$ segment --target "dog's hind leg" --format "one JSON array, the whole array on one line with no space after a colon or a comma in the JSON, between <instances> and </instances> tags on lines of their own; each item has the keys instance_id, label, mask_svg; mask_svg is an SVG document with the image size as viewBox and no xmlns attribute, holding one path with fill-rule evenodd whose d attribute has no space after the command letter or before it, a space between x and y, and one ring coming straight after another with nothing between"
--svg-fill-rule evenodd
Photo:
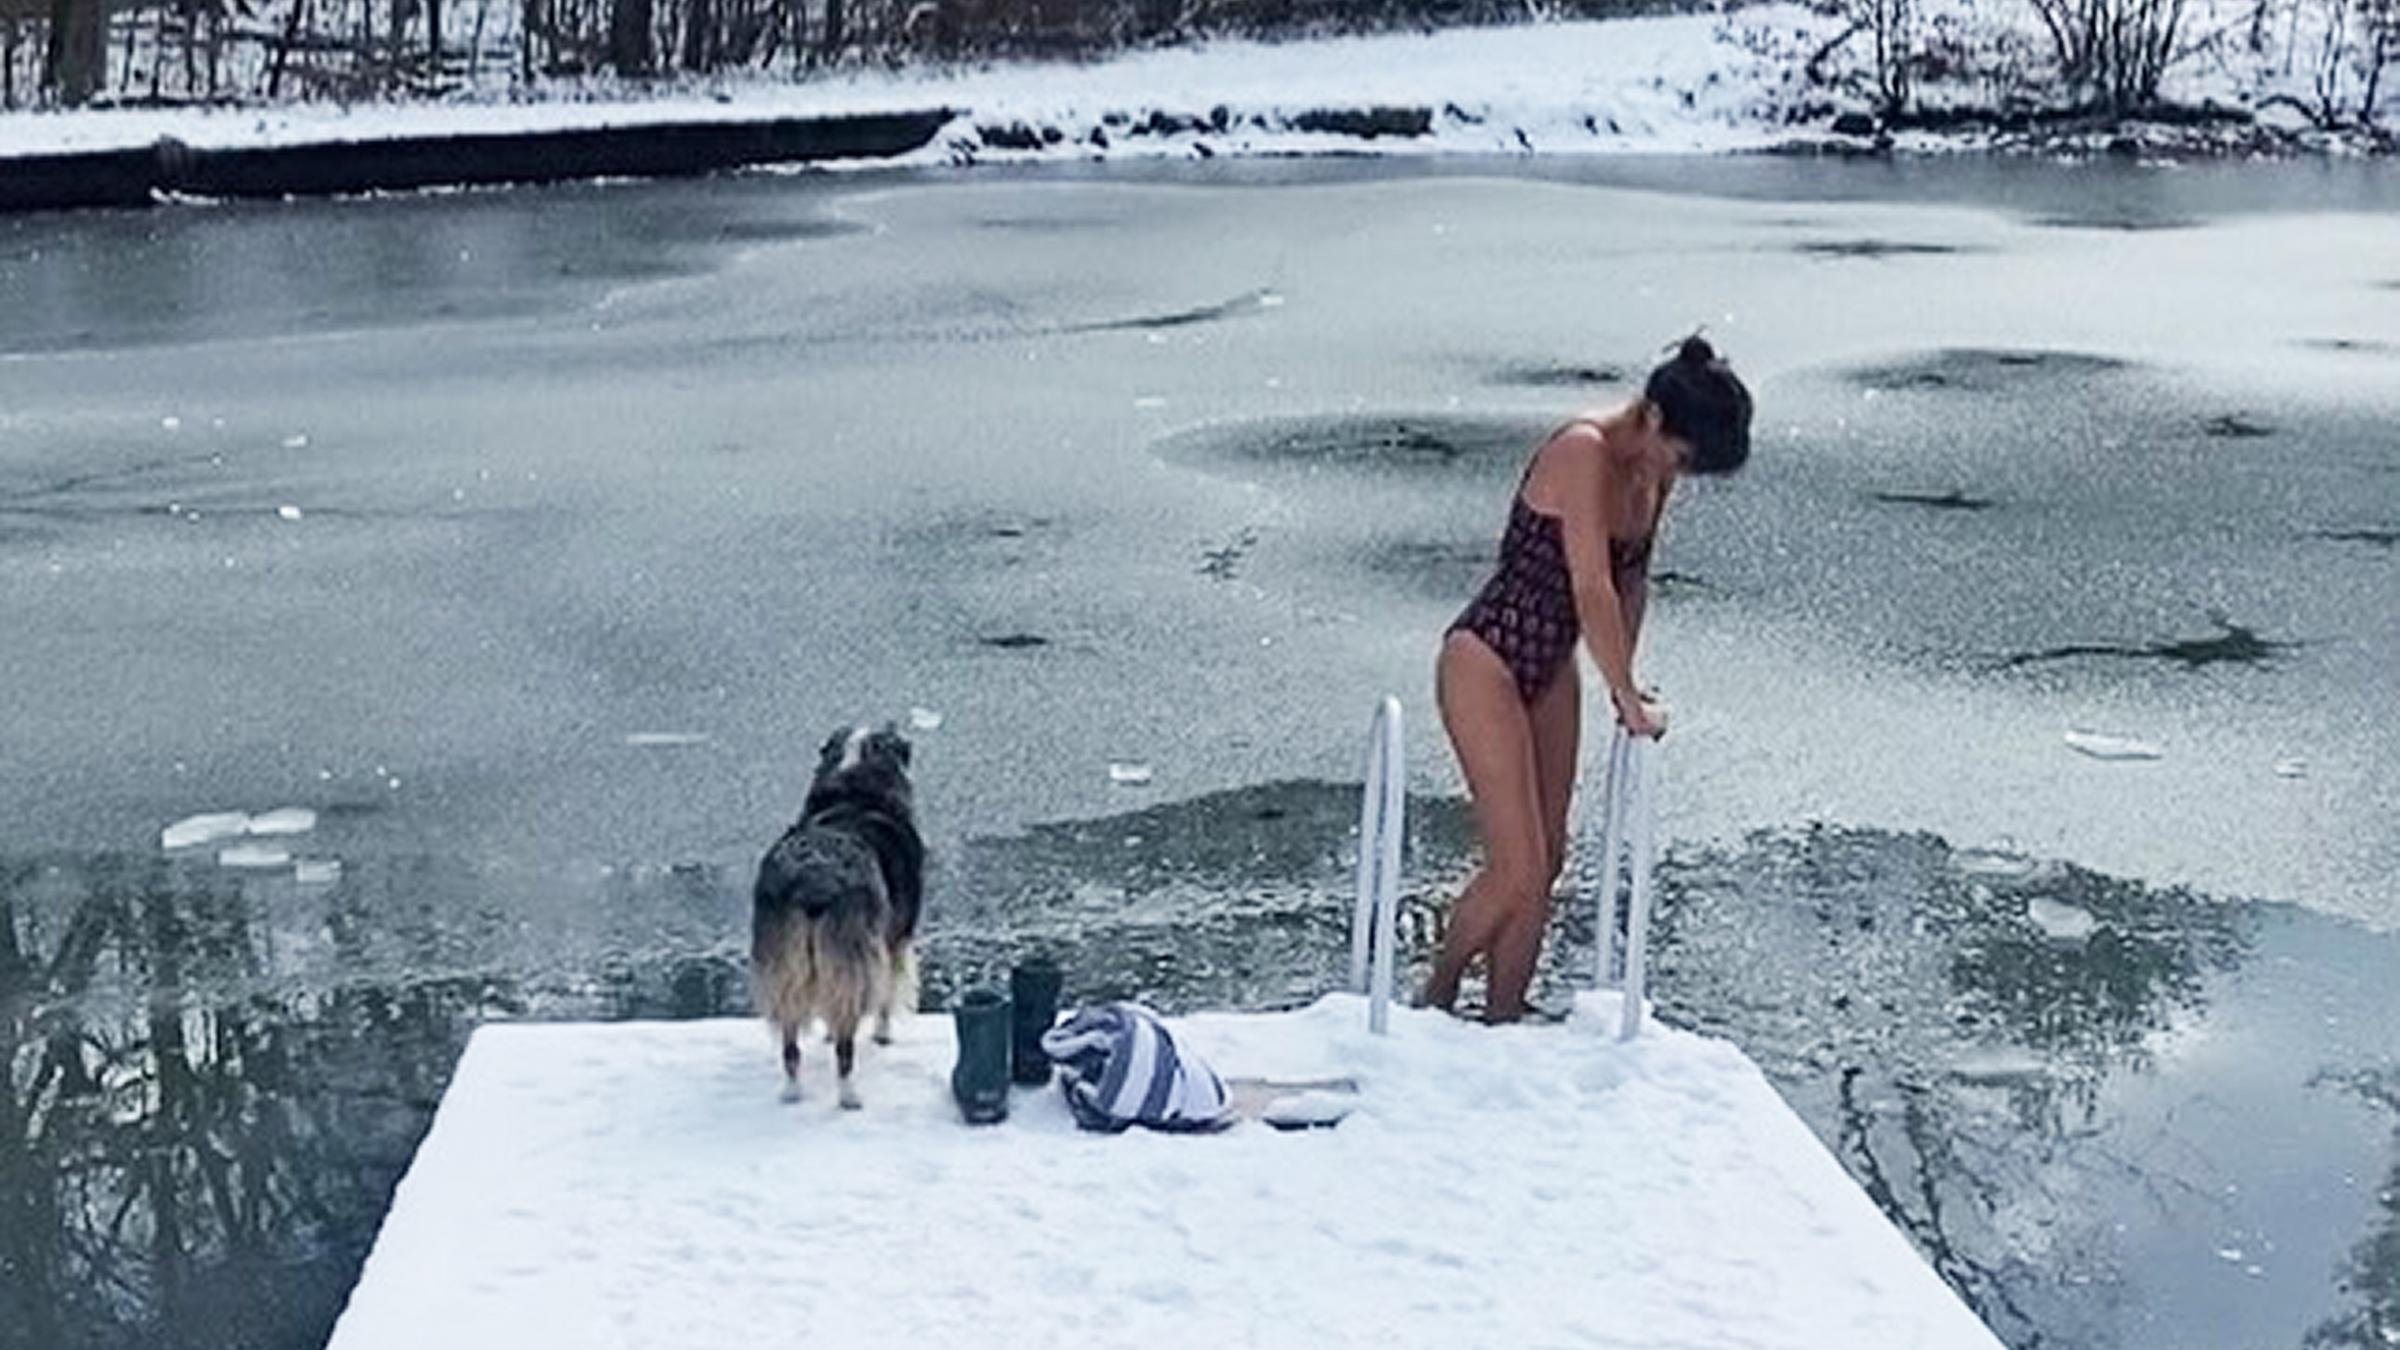
<instances>
[{"instance_id":1,"label":"dog's hind leg","mask_svg":"<svg viewBox=\"0 0 2400 1350\"><path fill-rule=\"evenodd\" d=\"M884 983L878 1005L874 1038L877 1044L890 1045L893 1040L892 1027L895 1004L904 1005L908 1011L914 1011L918 996L917 972L910 944L901 943L893 954L892 973Z\"/></svg>"},{"instance_id":2,"label":"dog's hind leg","mask_svg":"<svg viewBox=\"0 0 2400 1350\"><path fill-rule=\"evenodd\" d=\"M815 935L815 962L821 977L816 989L816 1007L825 1022L835 1049L842 1107L855 1110L860 1104L853 1085L857 1033L870 1012L879 1004L880 980L888 979L888 973L880 968L884 958L875 941L855 923L821 928Z\"/></svg>"},{"instance_id":3,"label":"dog's hind leg","mask_svg":"<svg viewBox=\"0 0 2400 1350\"><path fill-rule=\"evenodd\" d=\"M862 1104L852 1083L852 1073L855 1061L855 1036L856 1028L853 1024L840 1027L836 1032L835 1051L839 1080L839 1104L845 1110L857 1110Z\"/></svg>"},{"instance_id":4,"label":"dog's hind leg","mask_svg":"<svg viewBox=\"0 0 2400 1350\"><path fill-rule=\"evenodd\" d=\"M789 1023L778 1027L781 1043L781 1057L786 1082L782 1090L782 1099L788 1102L799 1100L801 1095L800 1080L802 1054L799 1042L799 1028Z\"/></svg>"}]
</instances>

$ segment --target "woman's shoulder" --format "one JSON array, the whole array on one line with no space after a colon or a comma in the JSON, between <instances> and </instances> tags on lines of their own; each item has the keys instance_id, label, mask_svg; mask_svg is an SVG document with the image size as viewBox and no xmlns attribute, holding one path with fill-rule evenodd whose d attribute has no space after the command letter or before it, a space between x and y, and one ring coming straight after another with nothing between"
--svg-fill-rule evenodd
<instances>
[{"instance_id":1,"label":"woman's shoulder","mask_svg":"<svg viewBox=\"0 0 2400 1350\"><path fill-rule=\"evenodd\" d=\"M1599 440L1606 440L1608 424L1618 416L1618 409L1583 409L1575 412L1563 419L1552 432L1553 438L1572 434Z\"/></svg>"},{"instance_id":2,"label":"woman's shoulder","mask_svg":"<svg viewBox=\"0 0 2400 1350\"><path fill-rule=\"evenodd\" d=\"M1537 460L1565 455L1582 455L1605 446L1604 416L1587 413L1579 413L1554 424L1536 447L1535 455Z\"/></svg>"},{"instance_id":3,"label":"woman's shoulder","mask_svg":"<svg viewBox=\"0 0 2400 1350\"><path fill-rule=\"evenodd\" d=\"M1533 461L1536 467L1549 463L1575 462L1587 466L1610 455L1612 439L1607 428L1617 414L1603 411L1585 411L1576 414L1556 424L1537 447Z\"/></svg>"},{"instance_id":4,"label":"woman's shoulder","mask_svg":"<svg viewBox=\"0 0 2400 1350\"><path fill-rule=\"evenodd\" d=\"M1587 483L1606 454L1606 434L1599 418L1580 415L1557 424L1540 442L1526 464L1520 480L1519 495L1530 506L1549 515L1563 515L1584 494L1579 484Z\"/></svg>"}]
</instances>

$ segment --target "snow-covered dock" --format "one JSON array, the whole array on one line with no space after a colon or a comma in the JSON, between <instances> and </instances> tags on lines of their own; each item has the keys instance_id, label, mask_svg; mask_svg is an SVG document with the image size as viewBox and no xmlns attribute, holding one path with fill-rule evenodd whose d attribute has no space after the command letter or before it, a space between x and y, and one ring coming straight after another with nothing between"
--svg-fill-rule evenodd
<instances>
[{"instance_id":1,"label":"snow-covered dock","mask_svg":"<svg viewBox=\"0 0 2400 1350\"><path fill-rule=\"evenodd\" d=\"M1193 1015L1177 1026L1227 1076L1357 1080L1357 1106L1337 1128L1284 1133L1251 1121L1211 1136L1078 1134L1056 1090L1019 1091L1004 1125L963 1127L946 1093L953 1048L949 1020L928 1014L902 1023L897 1044L863 1052L860 1112L835 1107L829 1054L812 1047L801 1103L784 1104L767 1034L751 1021L487 1026L474 1035L331 1341L332 1347L685 1347L698 1345L1459 1346L1789 1347L1993 1350L2000 1343L1931 1271L1733 1045L1660 1025L1620 1042L1617 994L1586 993L1566 1024L1486 1028L1425 1011L1394 1010L1389 1036L1369 1035L1363 998L1340 994L1293 1013Z\"/></svg>"}]
</instances>

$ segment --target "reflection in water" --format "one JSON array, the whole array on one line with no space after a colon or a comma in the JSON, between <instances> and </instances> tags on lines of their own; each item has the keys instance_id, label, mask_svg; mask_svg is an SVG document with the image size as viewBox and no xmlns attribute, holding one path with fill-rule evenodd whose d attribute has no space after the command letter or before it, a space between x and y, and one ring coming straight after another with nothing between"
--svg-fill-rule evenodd
<instances>
[{"instance_id":1,"label":"reflection in water","mask_svg":"<svg viewBox=\"0 0 2400 1350\"><path fill-rule=\"evenodd\" d=\"M1036 950L1058 956L1068 971L1067 997L1072 1000L1137 999L1170 1012L1209 1007L1267 1008L1300 1005L1337 986L1345 972L1359 803L1357 786L1289 780L1231 790L1106 818L1038 825L1017 836L969 841L925 943L927 1004L937 1005L965 983L1004 977L1009 962ZM1467 825L1457 802L1410 799L1410 877L1454 876L1468 846ZM1402 896L1403 943L1423 957L1448 890L1439 885ZM971 894L985 909L963 913L947 906Z\"/></svg>"},{"instance_id":2,"label":"reflection in water","mask_svg":"<svg viewBox=\"0 0 2400 1350\"><path fill-rule=\"evenodd\" d=\"M2088 1167L2139 1174L2137 1185L2178 1185L2171 1162L2115 1158L2100 1090L2111 1076L2147 1070L2150 1035L2203 1010L2209 974L2233 968L2248 950L2242 911L2176 890L2158 891L2065 867L1954 853L1938 839L1822 829L1753 839L1739 852L1707 854L1681 870L1659 924L1657 970L1680 1019L1740 1042L1938 1272L2014 1347L2107 1343L2106 1219L2053 1177Z\"/></svg>"},{"instance_id":3,"label":"reflection in water","mask_svg":"<svg viewBox=\"0 0 2400 1350\"><path fill-rule=\"evenodd\" d=\"M323 892L145 856L0 862L0 1047L6 1051L0 1134L0 1348L104 1345L293 1347L321 1345L471 1029L486 1018L532 1015L707 1015L739 1007L739 973L704 958L599 963L582 977L549 981L442 971L444 947L458 937L411 902L428 876L447 872L454 893L457 871L424 862L373 870ZM413 938L420 960L395 965L386 954Z\"/></svg>"},{"instance_id":4,"label":"reflection in water","mask_svg":"<svg viewBox=\"0 0 2400 1350\"><path fill-rule=\"evenodd\" d=\"M110 859L73 874L15 864L0 895L0 1001L10 1055L0 1123L0 1197L11 1210L0 1234L9 1306L0 1317L0 1345L122 1344L295 1345L323 1333L425 1123L468 1026L496 1008L485 990L451 980L393 987L366 984L275 994L259 984L268 959L236 885L173 876L162 862Z\"/></svg>"},{"instance_id":5,"label":"reflection in water","mask_svg":"<svg viewBox=\"0 0 2400 1350\"><path fill-rule=\"evenodd\" d=\"M2306 1343L2308 1350L2386 1350L2400 1343L2400 1162L2396 1162L2376 1195L2377 1226L2357 1246L2337 1279L2342 1297L2357 1304L2311 1330ZM2361 1096L2400 1117L2400 1069L2356 1074L2349 1085ZM2400 1156L2400 1131L2395 1131L2395 1154Z\"/></svg>"},{"instance_id":6,"label":"reflection in water","mask_svg":"<svg viewBox=\"0 0 2400 1350\"><path fill-rule=\"evenodd\" d=\"M710 865L599 867L564 878L422 856L356 860L326 889L154 857L0 859L0 1350L101 1345L312 1347L323 1342L468 1034L486 1018L712 1017L745 1013L745 869ZM2362 1097L2400 1110L2400 1077L2353 1063L2324 1091L2180 1078L2156 1058L2177 1032L2208 1021L2238 972L2292 965L2317 983L2353 949L2363 988L2388 954L2315 917L2278 918L2262 940L2258 910L2002 855L1960 853L1931 837L1817 827L1667 859L1661 870L1653 985L1664 1018L1741 1044L1925 1259L2014 1347L2140 1345L2159 1300L2236 1289L2317 1347L2387 1346L2400 1317L2400 1171L2387 1181L2353 1251L2333 1245L2290 1285L2254 1285L2210 1258L2197 1276L2123 1237L2128 1208L2155 1207L2165 1224L2234 1223L2225 1182L2272 1192L2273 1172L2242 1172L2243 1140L2135 1118L2123 1086L2166 1082L2195 1102L2226 1091L2292 1125L2356 1117ZM1037 950L1065 959L1069 1002L1135 997L1167 1009L1292 1006L1336 984L1346 963L1358 788L1285 781L963 843L943 856L924 952L928 1007ZM1420 978L1471 845L1459 802L1411 802L1404 981ZM1536 981L1535 1004L1556 1014L1589 967L1590 909L1568 905Z\"/></svg>"}]
</instances>

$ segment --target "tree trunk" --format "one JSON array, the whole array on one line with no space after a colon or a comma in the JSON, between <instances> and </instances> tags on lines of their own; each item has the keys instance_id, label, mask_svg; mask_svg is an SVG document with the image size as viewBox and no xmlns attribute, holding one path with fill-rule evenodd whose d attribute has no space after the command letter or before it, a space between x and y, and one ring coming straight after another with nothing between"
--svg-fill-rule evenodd
<instances>
[{"instance_id":1,"label":"tree trunk","mask_svg":"<svg viewBox=\"0 0 2400 1350\"><path fill-rule=\"evenodd\" d=\"M614 71L621 76L646 76L653 73L655 65L653 30L653 0L611 0L611 11L608 61Z\"/></svg>"},{"instance_id":2,"label":"tree trunk","mask_svg":"<svg viewBox=\"0 0 2400 1350\"><path fill-rule=\"evenodd\" d=\"M828 62L837 61L846 39L844 0L825 0L824 24L821 39L821 51Z\"/></svg>"},{"instance_id":3,"label":"tree trunk","mask_svg":"<svg viewBox=\"0 0 2400 1350\"><path fill-rule=\"evenodd\" d=\"M1173 30L1181 12L1180 0L1136 0L1134 10L1135 36L1140 40L1148 40L1168 34Z\"/></svg>"},{"instance_id":4,"label":"tree trunk","mask_svg":"<svg viewBox=\"0 0 2400 1350\"><path fill-rule=\"evenodd\" d=\"M107 57L104 0L51 0L44 82L52 97L67 106L83 105L102 90Z\"/></svg>"},{"instance_id":5,"label":"tree trunk","mask_svg":"<svg viewBox=\"0 0 2400 1350\"><path fill-rule=\"evenodd\" d=\"M2317 119L2321 125L2331 127L2337 123L2341 98L2340 85L2343 66L2347 61L2346 40L2349 18L2347 0L2337 0L2326 7L2324 31L2315 65L2313 84L2318 106Z\"/></svg>"},{"instance_id":6,"label":"tree trunk","mask_svg":"<svg viewBox=\"0 0 2400 1350\"><path fill-rule=\"evenodd\" d=\"M116 88L126 91L132 90L135 84L135 72L136 38L143 26L139 21L140 13L139 6L128 6L131 20L126 26L118 57L118 73L115 83ZM101 78L104 89L108 84L104 54ZM102 27L105 35L108 26L104 17ZM108 0L99 0L104 12ZM102 47L105 52L105 36Z\"/></svg>"},{"instance_id":7,"label":"tree trunk","mask_svg":"<svg viewBox=\"0 0 2400 1350\"><path fill-rule=\"evenodd\" d=\"M407 0L390 0L387 44L383 58L386 89L397 88L403 81L404 40L409 16Z\"/></svg>"},{"instance_id":8,"label":"tree trunk","mask_svg":"<svg viewBox=\"0 0 2400 1350\"><path fill-rule=\"evenodd\" d=\"M2180 32L2185 9L2184 0L2167 0L2166 18L2154 49L2154 61L2149 75L2148 100L2155 102L2167 70L2174 60L2176 43Z\"/></svg>"},{"instance_id":9,"label":"tree trunk","mask_svg":"<svg viewBox=\"0 0 2400 1350\"><path fill-rule=\"evenodd\" d=\"M471 32L465 79L470 88L475 84L479 71L479 65L483 47L488 9L488 0L477 0L474 25Z\"/></svg>"},{"instance_id":10,"label":"tree trunk","mask_svg":"<svg viewBox=\"0 0 2400 1350\"><path fill-rule=\"evenodd\" d=\"M688 0L685 17L686 21L681 54L684 70L696 73L704 73L714 68L717 20L715 0Z\"/></svg>"},{"instance_id":11,"label":"tree trunk","mask_svg":"<svg viewBox=\"0 0 2400 1350\"><path fill-rule=\"evenodd\" d=\"M427 31L426 44L430 67L430 78L438 84L442 69L443 34L442 17L442 0L426 0L425 6Z\"/></svg>"},{"instance_id":12,"label":"tree trunk","mask_svg":"<svg viewBox=\"0 0 2400 1350\"><path fill-rule=\"evenodd\" d=\"M291 50L305 21L308 8L308 0L293 0L281 37L272 54L267 75L265 94L270 101L279 96L284 72Z\"/></svg>"},{"instance_id":13,"label":"tree trunk","mask_svg":"<svg viewBox=\"0 0 2400 1350\"><path fill-rule=\"evenodd\" d=\"M787 0L770 0L766 24L756 55L757 64L763 69L771 66L779 51L787 31L788 15Z\"/></svg>"},{"instance_id":14,"label":"tree trunk","mask_svg":"<svg viewBox=\"0 0 2400 1350\"><path fill-rule=\"evenodd\" d=\"M2360 106L2359 121L2362 127L2373 128L2376 124L2376 115L2382 75L2391 58L2395 35L2390 30L2378 29L2365 75L2365 85Z\"/></svg>"}]
</instances>

